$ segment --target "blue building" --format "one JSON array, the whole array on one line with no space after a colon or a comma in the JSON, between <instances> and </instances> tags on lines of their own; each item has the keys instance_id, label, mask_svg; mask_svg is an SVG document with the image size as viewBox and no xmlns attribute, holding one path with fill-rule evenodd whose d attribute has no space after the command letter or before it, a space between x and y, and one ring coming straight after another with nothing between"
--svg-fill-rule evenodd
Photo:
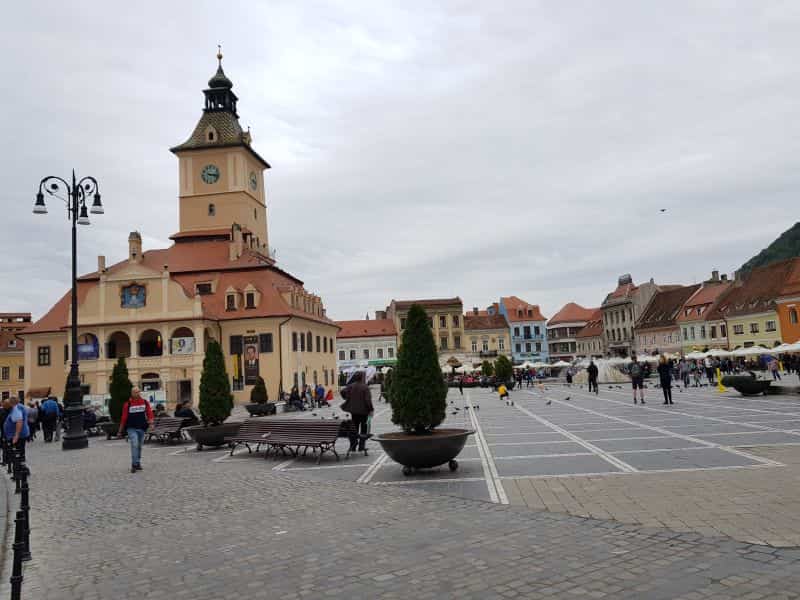
<instances>
[{"instance_id":1,"label":"blue building","mask_svg":"<svg viewBox=\"0 0 800 600\"><path fill-rule=\"evenodd\" d=\"M542 314L538 305L531 304L515 296L501 298L499 302L494 304L487 309L491 315L496 312L504 316L509 324L513 364L519 364L526 361L535 362L549 362L549 355L547 339L546 318Z\"/></svg>"}]
</instances>

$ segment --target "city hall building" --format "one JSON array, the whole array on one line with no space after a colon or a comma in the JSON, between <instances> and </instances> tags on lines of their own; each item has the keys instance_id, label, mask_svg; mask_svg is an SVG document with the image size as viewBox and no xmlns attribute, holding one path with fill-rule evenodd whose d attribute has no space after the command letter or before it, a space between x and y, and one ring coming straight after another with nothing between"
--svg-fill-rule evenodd
<instances>
[{"instance_id":1,"label":"city hall building","mask_svg":"<svg viewBox=\"0 0 800 600\"><path fill-rule=\"evenodd\" d=\"M107 395L112 368L119 357L125 357L131 381L155 399L172 406L177 401L191 400L197 405L204 353L211 339L221 343L236 403L246 403L259 375L265 379L270 399L277 399L280 390L307 383L334 385L336 378L335 340L338 328L326 315L321 298L306 291L301 280L278 267L269 249L264 171L271 166L253 149L251 135L240 126L232 83L220 65L208 84L202 116L187 141L171 149L178 159L179 189L179 229L170 248L144 249L139 232L129 234L127 260L107 266L103 256L98 257L97 271L78 278L79 367L85 394ZM62 396L69 365L70 293L66 294L39 320L19 334L24 340L25 390L51 388L54 394Z\"/></svg>"}]
</instances>

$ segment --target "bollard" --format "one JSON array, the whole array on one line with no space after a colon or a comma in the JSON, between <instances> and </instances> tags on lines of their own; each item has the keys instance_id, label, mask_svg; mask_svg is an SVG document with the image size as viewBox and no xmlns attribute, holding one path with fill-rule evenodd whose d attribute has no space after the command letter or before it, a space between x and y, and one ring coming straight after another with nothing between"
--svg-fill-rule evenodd
<instances>
[{"instance_id":1,"label":"bollard","mask_svg":"<svg viewBox=\"0 0 800 600\"><path fill-rule=\"evenodd\" d=\"M15 494L21 494L21 477L20 472L21 456L18 449L14 448L12 451L12 455L13 469L12 478L15 482Z\"/></svg>"},{"instance_id":2,"label":"bollard","mask_svg":"<svg viewBox=\"0 0 800 600\"><path fill-rule=\"evenodd\" d=\"M18 511L16 515L15 524L15 537L13 545L13 557L12 574L10 579L11 587L11 600L21 600L21 588L23 579L22 570L22 553L23 549L22 532L22 522L23 520L22 511Z\"/></svg>"},{"instance_id":3,"label":"bollard","mask_svg":"<svg viewBox=\"0 0 800 600\"><path fill-rule=\"evenodd\" d=\"M21 561L31 561L30 544L30 519L29 490L28 477L30 472L25 463L21 463L19 468L20 472L21 486L20 510L23 514L23 520L22 541L23 545Z\"/></svg>"}]
</instances>

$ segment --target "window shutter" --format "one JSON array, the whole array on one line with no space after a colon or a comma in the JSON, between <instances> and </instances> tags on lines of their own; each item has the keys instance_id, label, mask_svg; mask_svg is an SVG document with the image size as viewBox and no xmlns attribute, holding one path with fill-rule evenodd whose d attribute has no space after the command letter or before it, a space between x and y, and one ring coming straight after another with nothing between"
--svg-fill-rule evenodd
<instances>
[{"instance_id":1,"label":"window shutter","mask_svg":"<svg viewBox=\"0 0 800 600\"><path fill-rule=\"evenodd\" d=\"M259 351L262 353L268 353L273 352L273 342L272 333L266 334L259 334Z\"/></svg>"},{"instance_id":2,"label":"window shutter","mask_svg":"<svg viewBox=\"0 0 800 600\"><path fill-rule=\"evenodd\" d=\"M239 335L230 336L230 355L241 355L243 352L243 336Z\"/></svg>"}]
</instances>

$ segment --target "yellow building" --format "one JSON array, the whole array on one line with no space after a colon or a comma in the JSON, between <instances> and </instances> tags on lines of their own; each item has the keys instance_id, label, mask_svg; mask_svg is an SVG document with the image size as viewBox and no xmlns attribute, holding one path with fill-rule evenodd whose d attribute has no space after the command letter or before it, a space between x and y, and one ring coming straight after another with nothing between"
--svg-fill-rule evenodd
<instances>
[{"instance_id":1,"label":"yellow building","mask_svg":"<svg viewBox=\"0 0 800 600\"><path fill-rule=\"evenodd\" d=\"M479 313L475 308L472 314L467 313L464 317L464 331L466 339L465 355L468 362L475 366L485 360L493 361L502 354L511 360L511 341L509 325L504 316L500 314L491 315Z\"/></svg>"},{"instance_id":2,"label":"yellow building","mask_svg":"<svg viewBox=\"0 0 800 600\"><path fill-rule=\"evenodd\" d=\"M153 397L174 405L175 401L198 400L204 352L210 339L221 342L236 403L246 402L258 376L265 378L270 399L277 400L280 389L287 390L291 385L318 382L330 386L336 381L335 339L338 328L326 315L321 298L305 291L302 281L279 268L269 252L264 172L270 166L252 147L250 133L242 130L238 119L237 98L223 70L220 66L208 84L202 116L188 140L170 150L178 157L179 183L179 231L171 237L173 245L165 249L143 249L139 232L129 234L127 260L107 267L103 256L98 257L97 271L78 278L79 363L84 393L106 395L114 362L125 356L131 380ZM24 331L26 389L51 386L54 392L63 389L69 365L70 294L66 294L38 321Z\"/></svg>"},{"instance_id":3,"label":"yellow building","mask_svg":"<svg viewBox=\"0 0 800 600\"><path fill-rule=\"evenodd\" d=\"M386 317L394 321L399 341L401 340L408 311L413 304L419 304L427 313L433 332L438 351L441 356L458 355L464 351L463 303L459 297L453 298L413 300L392 300L386 311Z\"/></svg>"},{"instance_id":4,"label":"yellow building","mask_svg":"<svg viewBox=\"0 0 800 600\"><path fill-rule=\"evenodd\" d=\"M18 333L32 322L30 313L0 313L0 397L4 400L10 397L16 397L23 401L25 386L24 351L24 341L18 337Z\"/></svg>"}]
</instances>

